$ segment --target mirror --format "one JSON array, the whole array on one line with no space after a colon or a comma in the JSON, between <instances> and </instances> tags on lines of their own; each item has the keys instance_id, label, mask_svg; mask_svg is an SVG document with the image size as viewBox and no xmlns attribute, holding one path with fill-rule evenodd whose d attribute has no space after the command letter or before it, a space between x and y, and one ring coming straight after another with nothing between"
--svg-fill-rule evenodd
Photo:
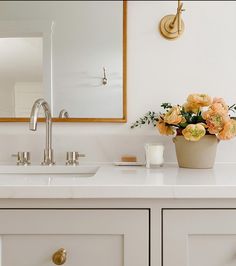
<instances>
[{"instance_id":1,"label":"mirror","mask_svg":"<svg viewBox=\"0 0 236 266\"><path fill-rule=\"evenodd\" d=\"M43 98L42 85L42 37L28 37L22 38L20 37L16 38L0 38L0 111L0 117L28 117L33 103L38 98Z\"/></svg>"},{"instance_id":2,"label":"mirror","mask_svg":"<svg viewBox=\"0 0 236 266\"><path fill-rule=\"evenodd\" d=\"M39 98L45 98L51 106L54 121L61 122L126 122L126 5L126 1L0 1L0 121L18 122L27 121L34 101Z\"/></svg>"}]
</instances>

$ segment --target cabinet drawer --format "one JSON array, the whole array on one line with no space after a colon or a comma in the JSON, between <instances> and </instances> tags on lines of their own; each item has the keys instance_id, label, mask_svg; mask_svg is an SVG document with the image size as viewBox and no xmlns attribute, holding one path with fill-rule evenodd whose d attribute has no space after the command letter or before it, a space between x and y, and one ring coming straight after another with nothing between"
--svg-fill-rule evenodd
<instances>
[{"instance_id":1,"label":"cabinet drawer","mask_svg":"<svg viewBox=\"0 0 236 266\"><path fill-rule=\"evenodd\" d=\"M163 266L231 266L236 265L236 210L230 209L193 210L163 210Z\"/></svg>"},{"instance_id":2,"label":"cabinet drawer","mask_svg":"<svg viewBox=\"0 0 236 266\"><path fill-rule=\"evenodd\" d=\"M75 210L48 210L0 210L0 231L1 241L0 245L1 249L0 253L2 262L1 266L53 266L52 256L59 248L64 248L67 254L64 266L148 266L149 260L148 256L149 230L149 214L147 210L87 210L83 209Z\"/></svg>"}]
</instances>

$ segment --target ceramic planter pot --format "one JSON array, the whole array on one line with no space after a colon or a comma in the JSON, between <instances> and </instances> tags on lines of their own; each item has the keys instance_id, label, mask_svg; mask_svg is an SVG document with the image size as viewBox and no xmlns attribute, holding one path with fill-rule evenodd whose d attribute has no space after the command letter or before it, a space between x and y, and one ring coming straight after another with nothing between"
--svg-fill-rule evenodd
<instances>
[{"instance_id":1,"label":"ceramic planter pot","mask_svg":"<svg viewBox=\"0 0 236 266\"><path fill-rule=\"evenodd\" d=\"M177 159L179 167L186 168L204 169L208 168L212 168L214 165L217 147L217 145L219 141L216 137L215 135L206 135L198 141L196 142L186 140L181 134L180 136L176 136L173 140L175 144L176 152Z\"/></svg>"}]
</instances>

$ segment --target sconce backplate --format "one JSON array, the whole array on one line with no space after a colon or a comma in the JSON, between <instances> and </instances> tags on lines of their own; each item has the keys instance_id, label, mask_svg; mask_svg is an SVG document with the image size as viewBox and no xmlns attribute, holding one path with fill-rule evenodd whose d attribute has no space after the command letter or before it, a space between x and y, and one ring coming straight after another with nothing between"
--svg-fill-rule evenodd
<instances>
[{"instance_id":1,"label":"sconce backplate","mask_svg":"<svg viewBox=\"0 0 236 266\"><path fill-rule=\"evenodd\" d=\"M168 15L164 17L163 17L161 21L160 22L160 26L159 24L161 34L167 39L172 40L177 39L184 31L184 23L182 19L181 20L181 29L178 33L178 23L175 23L172 28L171 26L171 22L172 23L175 17L175 15Z\"/></svg>"}]
</instances>

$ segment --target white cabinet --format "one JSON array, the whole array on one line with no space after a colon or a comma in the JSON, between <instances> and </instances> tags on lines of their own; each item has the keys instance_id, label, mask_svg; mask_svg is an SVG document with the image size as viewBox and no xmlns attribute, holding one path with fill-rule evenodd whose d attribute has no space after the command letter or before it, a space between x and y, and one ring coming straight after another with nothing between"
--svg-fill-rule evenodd
<instances>
[{"instance_id":1,"label":"white cabinet","mask_svg":"<svg viewBox=\"0 0 236 266\"><path fill-rule=\"evenodd\" d=\"M54 209L28 209L0 210L0 211L0 231L1 243L0 241L1 266L53 266L52 258L52 254L60 248L66 249L67 253L67 259L64 266L149 266L149 215L148 210L102 209L62 209L58 210Z\"/></svg>"},{"instance_id":2,"label":"white cabinet","mask_svg":"<svg viewBox=\"0 0 236 266\"><path fill-rule=\"evenodd\" d=\"M163 210L163 266L231 266L236 265L236 210L232 209L196 209L188 210L175 209L171 210Z\"/></svg>"}]
</instances>

